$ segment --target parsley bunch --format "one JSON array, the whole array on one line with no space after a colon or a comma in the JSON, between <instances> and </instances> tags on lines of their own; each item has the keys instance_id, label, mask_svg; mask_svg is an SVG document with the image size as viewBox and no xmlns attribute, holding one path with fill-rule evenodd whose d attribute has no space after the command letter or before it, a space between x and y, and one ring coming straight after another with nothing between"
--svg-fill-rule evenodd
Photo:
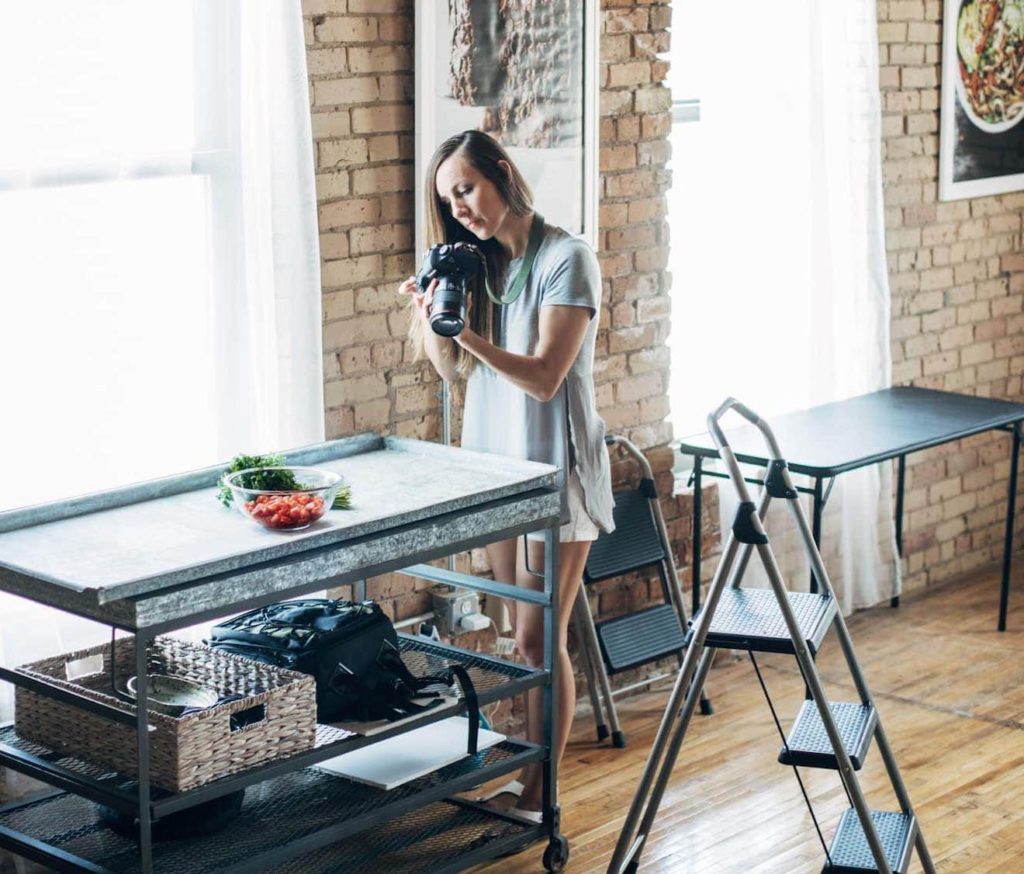
<instances>
[{"instance_id":1,"label":"parsley bunch","mask_svg":"<svg viewBox=\"0 0 1024 874\"><path fill-rule=\"evenodd\" d=\"M267 469L285 464L283 456L277 455L248 455L240 454L233 458L224 475L252 469L251 472L240 478L239 483L243 488L271 491L301 491L305 487L297 481L291 471ZM351 485L343 484L336 494L331 509L349 509L351 505ZM233 503L233 495L230 488L222 482L217 496L219 501L226 507Z\"/></svg>"}]
</instances>

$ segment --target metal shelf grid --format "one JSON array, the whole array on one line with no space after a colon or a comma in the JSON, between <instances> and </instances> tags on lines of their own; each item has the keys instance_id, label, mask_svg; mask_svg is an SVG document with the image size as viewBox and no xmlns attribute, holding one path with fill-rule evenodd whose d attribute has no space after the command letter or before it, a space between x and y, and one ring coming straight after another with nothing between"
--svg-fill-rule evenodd
<instances>
[{"instance_id":1,"label":"metal shelf grid","mask_svg":"<svg viewBox=\"0 0 1024 874\"><path fill-rule=\"evenodd\" d=\"M340 870L350 874L379 874L384 871L406 874L425 872L432 874L463 869L474 862L473 854L485 858L503 850L495 844L522 845L523 837L540 826L513 823L469 806L448 802L438 802L391 823L379 832L344 840L271 869L274 874L337 874Z\"/></svg>"},{"instance_id":2,"label":"metal shelf grid","mask_svg":"<svg viewBox=\"0 0 1024 874\"><path fill-rule=\"evenodd\" d=\"M480 703L487 703L519 693L532 686L542 684L548 677L544 671L452 646L438 643L419 637L400 635L399 640L403 660L413 673L419 675L439 673L449 665L458 664L466 668L472 680Z\"/></svg>"},{"instance_id":3,"label":"metal shelf grid","mask_svg":"<svg viewBox=\"0 0 1024 874\"><path fill-rule=\"evenodd\" d=\"M154 843L154 863L158 869L200 874L228 870L238 863L252 871L263 854L289 854L302 851L288 846L297 842L313 843L307 854L321 855L329 850L317 846L317 832L325 845L332 841L371 849L375 860L392 844L396 850L419 839L410 824L422 820L423 829L445 839L444 852L452 859L454 847L462 847L465 836L435 822L438 812L454 806L438 802L401 815L400 819L381 826L381 813L411 801L429 789L446 794L462 790L464 783L482 782L541 757L541 748L507 741L390 791L375 789L314 768L303 769L247 788L241 816L225 829L208 836ZM99 820L94 803L73 793L62 793L0 810L0 828L12 829L107 870L132 874L142 870L137 843L115 832ZM486 824L473 841L492 840L522 833L524 827L473 809L456 817L460 825ZM310 870L294 867L299 861L290 861L284 870ZM380 828L370 837L365 830L373 824Z\"/></svg>"},{"instance_id":4,"label":"metal shelf grid","mask_svg":"<svg viewBox=\"0 0 1024 874\"><path fill-rule=\"evenodd\" d=\"M18 737L12 724L0 725L0 763L17 769L17 763L10 761L7 755L20 753L41 760L50 766L64 772L70 777L75 777L92 783L97 789L122 790L131 778L105 768L68 756L63 756L43 745Z\"/></svg>"}]
</instances>

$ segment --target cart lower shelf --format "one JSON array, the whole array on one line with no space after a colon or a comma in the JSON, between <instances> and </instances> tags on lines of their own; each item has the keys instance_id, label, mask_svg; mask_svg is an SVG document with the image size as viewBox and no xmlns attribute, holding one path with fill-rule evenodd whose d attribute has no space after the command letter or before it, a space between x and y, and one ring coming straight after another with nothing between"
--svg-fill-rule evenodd
<instances>
[{"instance_id":1,"label":"cart lower shelf","mask_svg":"<svg viewBox=\"0 0 1024 874\"><path fill-rule=\"evenodd\" d=\"M406 874L456 872L530 842L542 834L543 826L512 822L471 805L446 800L422 807L404 817L264 869L275 874L378 874ZM97 821L92 806L79 797L64 793L33 805L34 816L43 815L52 833L44 837L79 852L88 851L91 865L83 870L132 874L141 870L136 844L118 836ZM153 860L157 869L191 872L255 871L254 863L245 853L273 850L274 844L265 833L262 840L235 841L241 834L233 828L221 833L221 850L211 859L207 844L211 839L156 843Z\"/></svg>"},{"instance_id":2,"label":"cart lower shelf","mask_svg":"<svg viewBox=\"0 0 1024 874\"><path fill-rule=\"evenodd\" d=\"M341 871L357 874L378 874L382 871L439 874L459 871L526 843L543 832L542 826L513 823L475 807L452 801L443 801L418 810L399 821L387 824L379 831L345 840L272 869L277 874L336 874Z\"/></svg>"},{"instance_id":3,"label":"cart lower shelf","mask_svg":"<svg viewBox=\"0 0 1024 874\"><path fill-rule=\"evenodd\" d=\"M518 823L445 797L543 758L543 748L521 742L507 741L391 791L377 790L311 767L248 787L240 816L228 827L210 836L154 842L155 869L203 874L207 872L296 871L456 871L525 842L531 836L540 834L541 827ZM0 810L0 845L49 865L62 857L70 870L107 871L129 874L142 871L137 842L115 832L99 819L95 803L72 793L60 792L40 799L12 805Z\"/></svg>"},{"instance_id":4,"label":"cart lower shelf","mask_svg":"<svg viewBox=\"0 0 1024 874\"><path fill-rule=\"evenodd\" d=\"M13 726L0 726L0 766L10 767L36 779L125 811L138 811L136 782L130 777L90 763L56 753L41 745L18 737ZM454 710L439 708L391 726L369 737L358 736L349 731L326 725L318 725L314 748L288 759L277 760L177 795L152 787L153 814L158 817L182 808L315 763L368 745L453 715ZM452 664L462 665L469 672L481 704L521 693L544 682L549 674L516 663L411 636L399 635L403 661L418 676L441 673Z\"/></svg>"}]
</instances>

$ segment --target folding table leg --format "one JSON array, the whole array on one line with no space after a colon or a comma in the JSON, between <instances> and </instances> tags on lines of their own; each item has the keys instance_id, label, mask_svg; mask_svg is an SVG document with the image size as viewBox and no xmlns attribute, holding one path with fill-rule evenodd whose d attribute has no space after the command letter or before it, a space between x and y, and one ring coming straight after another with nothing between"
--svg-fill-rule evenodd
<instances>
[{"instance_id":1,"label":"folding table leg","mask_svg":"<svg viewBox=\"0 0 1024 874\"><path fill-rule=\"evenodd\" d=\"M1015 518L1019 453L1021 444L1021 427L1018 422L1012 429L1012 450L1009 483L1001 586L999 611L998 630L1001 632L1006 630L1006 617L1008 606L1009 587Z\"/></svg>"},{"instance_id":2,"label":"folding table leg","mask_svg":"<svg viewBox=\"0 0 1024 874\"><path fill-rule=\"evenodd\" d=\"M903 554L903 524L904 502L906 459L905 455L900 455L898 459L897 476L897 492L895 514L895 531L898 560L902 560ZM900 596L896 594L891 597L890 607L895 608L900 605Z\"/></svg>"},{"instance_id":3,"label":"folding table leg","mask_svg":"<svg viewBox=\"0 0 1024 874\"><path fill-rule=\"evenodd\" d=\"M824 502L822 482L822 478L819 476L814 478L812 524L813 541L816 547L820 548L821 542L821 531ZM809 591L816 594L819 589L818 582L811 569Z\"/></svg>"},{"instance_id":4,"label":"folding table leg","mask_svg":"<svg viewBox=\"0 0 1024 874\"><path fill-rule=\"evenodd\" d=\"M692 474L694 486L693 499L692 544L692 608L691 615L695 615L700 610L701 598L701 539L702 527L701 523L702 509L702 457L695 454Z\"/></svg>"}]
</instances>

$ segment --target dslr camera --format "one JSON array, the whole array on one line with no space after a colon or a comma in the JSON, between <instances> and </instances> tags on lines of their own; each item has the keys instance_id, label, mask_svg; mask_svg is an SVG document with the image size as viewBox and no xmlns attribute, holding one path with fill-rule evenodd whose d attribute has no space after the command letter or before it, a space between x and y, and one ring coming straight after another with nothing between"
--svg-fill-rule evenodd
<instances>
[{"instance_id":1,"label":"dslr camera","mask_svg":"<svg viewBox=\"0 0 1024 874\"><path fill-rule=\"evenodd\" d=\"M428 249L416 278L420 291L425 291L433 279L437 279L438 283L430 308L429 323L436 334L447 337L454 337L462 331L465 325L467 286L485 266L484 256L478 248L470 243L458 242L452 244L440 244Z\"/></svg>"}]
</instances>

